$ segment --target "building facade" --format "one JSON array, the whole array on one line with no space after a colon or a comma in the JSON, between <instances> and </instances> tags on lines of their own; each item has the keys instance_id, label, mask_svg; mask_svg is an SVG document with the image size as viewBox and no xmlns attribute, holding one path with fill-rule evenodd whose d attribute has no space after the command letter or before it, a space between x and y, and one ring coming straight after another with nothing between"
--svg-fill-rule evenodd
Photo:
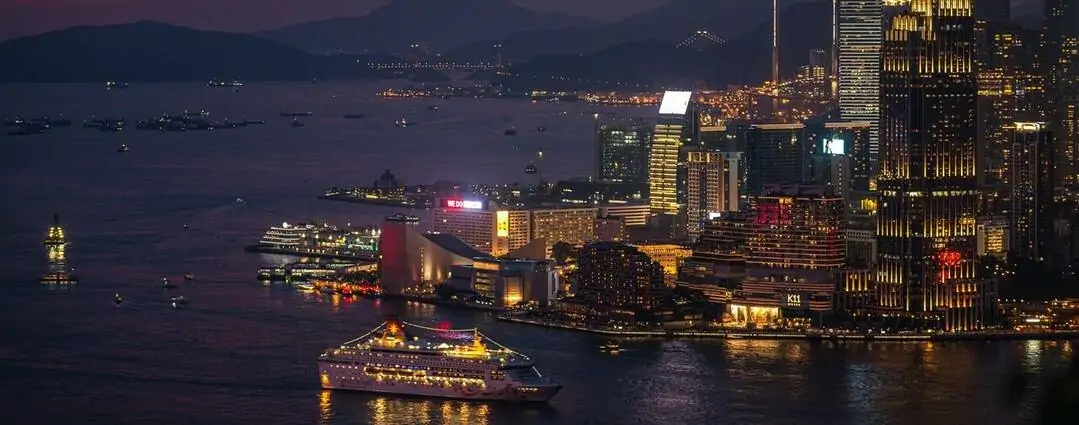
<instances>
[{"instance_id":1,"label":"building facade","mask_svg":"<svg viewBox=\"0 0 1079 425\"><path fill-rule=\"evenodd\" d=\"M869 122L870 128L869 153L872 161L876 161L879 150L880 90L880 64L883 22L883 0L836 0L837 25L836 32L838 48L838 92L841 118L845 120Z\"/></svg>"},{"instance_id":2,"label":"building facade","mask_svg":"<svg viewBox=\"0 0 1079 425\"><path fill-rule=\"evenodd\" d=\"M725 153L697 150L692 150L687 153L687 201L686 205L687 223L687 231L691 240L695 240L699 235L704 222L713 215L726 211L738 211L740 202L738 184L738 167L741 153Z\"/></svg>"},{"instance_id":3,"label":"building facade","mask_svg":"<svg viewBox=\"0 0 1079 425\"><path fill-rule=\"evenodd\" d=\"M1009 128L1012 141L1010 167L1011 206L1009 210L1010 244L1009 253L1012 258L1042 261L1049 256L1048 250L1053 230L1054 161L1053 148L1053 136L1047 123L1023 122L1015 122Z\"/></svg>"},{"instance_id":4,"label":"building facade","mask_svg":"<svg viewBox=\"0 0 1079 425\"><path fill-rule=\"evenodd\" d=\"M577 295L591 303L595 308L610 317L628 321L632 321L658 309L662 306L665 287L662 266L635 247L626 244L613 242L598 242L584 245L577 260L578 269L577 282L578 290Z\"/></svg>"},{"instance_id":5,"label":"building facade","mask_svg":"<svg viewBox=\"0 0 1079 425\"><path fill-rule=\"evenodd\" d=\"M994 314L996 295L994 281L980 278L977 254L976 235L978 194L977 161L977 86L974 61L973 2L969 0L919 0L911 3L907 9L891 16L885 31L882 55L881 88L881 150L877 233L878 243L877 285L881 305L913 317L941 324L945 330L977 329L986 326Z\"/></svg>"},{"instance_id":6,"label":"building facade","mask_svg":"<svg viewBox=\"0 0 1079 425\"><path fill-rule=\"evenodd\" d=\"M597 140L597 169L596 181L644 184L648 182L648 153L649 147L652 143L652 127L643 121L639 121L611 123L599 126L596 136Z\"/></svg>"}]
</instances>

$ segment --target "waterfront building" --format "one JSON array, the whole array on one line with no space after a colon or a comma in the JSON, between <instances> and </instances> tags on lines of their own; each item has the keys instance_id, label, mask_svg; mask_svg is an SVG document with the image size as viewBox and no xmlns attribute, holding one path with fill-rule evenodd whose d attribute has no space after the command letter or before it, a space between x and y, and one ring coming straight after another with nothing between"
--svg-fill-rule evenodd
<instances>
[{"instance_id":1,"label":"waterfront building","mask_svg":"<svg viewBox=\"0 0 1079 425\"><path fill-rule=\"evenodd\" d=\"M1003 259L1007 259L1010 242L1009 225L1006 219L1001 219L994 217L987 217L980 220L977 229L977 254L979 257L988 256Z\"/></svg>"},{"instance_id":2,"label":"waterfront building","mask_svg":"<svg viewBox=\"0 0 1079 425\"><path fill-rule=\"evenodd\" d=\"M829 186L809 185L767 185L760 196L752 198L752 207L755 214L755 230L747 239L746 275L741 284L740 296L736 296L735 304L773 309L782 317L818 320L832 311L836 289L836 272L845 268L845 203Z\"/></svg>"},{"instance_id":3,"label":"waterfront building","mask_svg":"<svg viewBox=\"0 0 1079 425\"><path fill-rule=\"evenodd\" d=\"M664 281L667 286L674 287L679 268L684 259L688 257L692 254L692 249L678 244L666 242L635 242L631 244L661 266L664 274Z\"/></svg>"},{"instance_id":4,"label":"waterfront building","mask_svg":"<svg viewBox=\"0 0 1079 425\"><path fill-rule=\"evenodd\" d=\"M1009 252L1012 258L1041 261L1049 256L1048 250L1053 227L1054 164L1053 145L1053 136L1046 122L1017 122L1008 127L1012 142L1010 150L1010 166L1011 207L1009 211L1010 245Z\"/></svg>"},{"instance_id":5,"label":"waterfront building","mask_svg":"<svg viewBox=\"0 0 1079 425\"><path fill-rule=\"evenodd\" d=\"M652 126L641 120L603 124L598 127L596 137L597 181L642 184L648 184L648 153L649 147L652 143Z\"/></svg>"},{"instance_id":6,"label":"waterfront building","mask_svg":"<svg viewBox=\"0 0 1079 425\"><path fill-rule=\"evenodd\" d=\"M877 289L880 306L950 331L977 329L986 326L995 315L995 281L980 278L976 246L978 189L976 159L977 122L976 117L977 87L972 48L974 42L972 0L923 0L910 3L908 9L891 16L886 28L882 54L881 89L881 152L879 180Z\"/></svg>"},{"instance_id":7,"label":"waterfront building","mask_svg":"<svg viewBox=\"0 0 1079 425\"><path fill-rule=\"evenodd\" d=\"M667 91L664 95L659 108L659 117L655 125L649 153L648 174L650 208L652 214L677 215L681 210L678 187L680 151L686 140L692 137L697 120L695 116L692 97L693 93L689 91Z\"/></svg>"},{"instance_id":8,"label":"waterfront building","mask_svg":"<svg viewBox=\"0 0 1079 425\"><path fill-rule=\"evenodd\" d=\"M836 0L836 32L838 48L838 92L840 116L844 120L868 122L870 126L869 143L870 163L877 163L879 148L880 96L880 65L883 25L882 21L884 0Z\"/></svg>"},{"instance_id":9,"label":"waterfront building","mask_svg":"<svg viewBox=\"0 0 1079 425\"><path fill-rule=\"evenodd\" d=\"M689 257L683 260L676 282L676 286L701 293L709 303L726 306L733 298L734 291L739 288L746 271L746 246L751 234L756 230L753 213L742 211L737 212L725 212L713 217L706 221Z\"/></svg>"},{"instance_id":10,"label":"waterfront building","mask_svg":"<svg viewBox=\"0 0 1079 425\"><path fill-rule=\"evenodd\" d=\"M747 195L752 196L760 194L765 185L776 183L795 183L803 181L806 169L807 149L803 124L756 124L751 126L746 133L747 139L745 157Z\"/></svg>"},{"instance_id":11,"label":"waterfront building","mask_svg":"<svg viewBox=\"0 0 1079 425\"><path fill-rule=\"evenodd\" d=\"M687 223L687 230L690 240L695 240L699 235L704 222L710 217L723 211L736 211L740 209L739 186L738 181L741 152L716 152L697 150L692 150L687 153L687 201L686 205Z\"/></svg>"},{"instance_id":12,"label":"waterfront building","mask_svg":"<svg viewBox=\"0 0 1079 425\"><path fill-rule=\"evenodd\" d=\"M545 259L554 243L563 242L578 245L594 240L595 220L599 213L599 208L592 206L576 206L560 208L504 208L494 202L447 198L439 200L440 208L433 209L431 232L453 234L476 249L494 256L502 256L518 250L536 240L543 240L546 253L533 254L529 258Z\"/></svg>"},{"instance_id":13,"label":"waterfront building","mask_svg":"<svg viewBox=\"0 0 1079 425\"><path fill-rule=\"evenodd\" d=\"M513 307L523 304L542 306L548 306L555 300L559 281L558 274L551 263L546 260L534 260L478 258L469 265L459 265L452 267L450 277L446 283L455 289L473 292L477 298L469 300L470 304L500 309Z\"/></svg>"},{"instance_id":14,"label":"waterfront building","mask_svg":"<svg viewBox=\"0 0 1079 425\"><path fill-rule=\"evenodd\" d=\"M845 234L846 244L846 251L845 258L847 266L851 268L873 268L877 260L876 217L866 211L859 210L848 213L847 226Z\"/></svg>"},{"instance_id":15,"label":"waterfront building","mask_svg":"<svg viewBox=\"0 0 1079 425\"><path fill-rule=\"evenodd\" d=\"M581 250L577 259L577 297L586 301L597 314L616 321L631 322L641 320L662 307L664 302L665 286L662 266L637 248L628 244L613 242L596 242L585 245Z\"/></svg>"},{"instance_id":16,"label":"waterfront building","mask_svg":"<svg viewBox=\"0 0 1079 425\"><path fill-rule=\"evenodd\" d=\"M451 278L454 267L463 266L472 266L477 259L491 259L491 254L476 249L453 234L443 233L422 233L418 228L419 221L416 217L402 216L390 216L382 223L379 255L383 292L390 295L431 294L436 285L446 282ZM541 240L535 243L522 246L518 251L506 253L508 258L528 258L536 252L542 253L543 245Z\"/></svg>"}]
</instances>

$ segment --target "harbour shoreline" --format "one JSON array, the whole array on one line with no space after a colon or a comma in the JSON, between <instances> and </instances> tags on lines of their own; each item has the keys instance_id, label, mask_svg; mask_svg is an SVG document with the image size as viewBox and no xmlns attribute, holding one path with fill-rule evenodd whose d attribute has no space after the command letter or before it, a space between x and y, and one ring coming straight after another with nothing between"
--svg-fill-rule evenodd
<instances>
[{"instance_id":1,"label":"harbour shoreline","mask_svg":"<svg viewBox=\"0 0 1079 425\"><path fill-rule=\"evenodd\" d=\"M335 195L322 195L317 197L317 199L334 201L355 203L382 206L391 207L410 208L414 209L419 208L426 208L415 202L405 203L397 201L385 199L372 199L359 197L343 194L337 194Z\"/></svg>"},{"instance_id":2,"label":"harbour shoreline","mask_svg":"<svg viewBox=\"0 0 1079 425\"><path fill-rule=\"evenodd\" d=\"M838 341L856 341L927 342L950 341L996 341L1019 340L1062 340L1079 339L1079 331L1027 332L1010 332L988 331L956 333L914 334L850 334L802 332L750 331L739 330L735 331L636 331L614 330L569 325L560 323L540 321L507 314L500 314L496 317L499 321L602 335L616 337L720 339L787 340Z\"/></svg>"},{"instance_id":3,"label":"harbour shoreline","mask_svg":"<svg viewBox=\"0 0 1079 425\"><path fill-rule=\"evenodd\" d=\"M343 254L323 253L289 250L261 244L247 246L243 249L247 252L286 255L290 256L318 258L340 260L351 261L355 261L363 263L376 263L376 256L373 254L369 256L365 255L353 255Z\"/></svg>"}]
</instances>

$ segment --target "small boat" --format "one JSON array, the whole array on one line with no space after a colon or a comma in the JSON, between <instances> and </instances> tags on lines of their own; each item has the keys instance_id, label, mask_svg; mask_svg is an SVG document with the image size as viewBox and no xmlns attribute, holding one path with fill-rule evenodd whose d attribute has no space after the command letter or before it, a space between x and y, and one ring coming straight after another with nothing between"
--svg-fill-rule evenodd
<instances>
[{"instance_id":1,"label":"small boat","mask_svg":"<svg viewBox=\"0 0 1079 425\"><path fill-rule=\"evenodd\" d=\"M235 201L236 204L238 204L242 205L246 203L245 199L241 197L237 197Z\"/></svg>"},{"instance_id":2,"label":"small boat","mask_svg":"<svg viewBox=\"0 0 1079 425\"><path fill-rule=\"evenodd\" d=\"M124 301L122 297L119 293L116 293L114 299L114 304L118 307L122 305Z\"/></svg>"},{"instance_id":3,"label":"small boat","mask_svg":"<svg viewBox=\"0 0 1079 425\"><path fill-rule=\"evenodd\" d=\"M344 120L345 119L361 119L365 118L365 114L361 113L357 113L359 114L347 114L343 115Z\"/></svg>"},{"instance_id":4,"label":"small boat","mask_svg":"<svg viewBox=\"0 0 1079 425\"><path fill-rule=\"evenodd\" d=\"M118 153L123 153L128 152L130 151L129 147L125 144L122 144L118 150Z\"/></svg>"},{"instance_id":5,"label":"small boat","mask_svg":"<svg viewBox=\"0 0 1079 425\"><path fill-rule=\"evenodd\" d=\"M416 125L416 123L414 122L408 121L407 119L403 118L402 119L395 121L395 125L398 127L402 128Z\"/></svg>"},{"instance_id":6,"label":"small boat","mask_svg":"<svg viewBox=\"0 0 1079 425\"><path fill-rule=\"evenodd\" d=\"M195 277L194 273L190 272L186 272L184 277L185 279L185 281L195 281Z\"/></svg>"},{"instance_id":7,"label":"small boat","mask_svg":"<svg viewBox=\"0 0 1079 425\"><path fill-rule=\"evenodd\" d=\"M537 129L537 131L542 133L547 131L546 127L542 126L539 126Z\"/></svg>"},{"instance_id":8,"label":"small boat","mask_svg":"<svg viewBox=\"0 0 1079 425\"><path fill-rule=\"evenodd\" d=\"M304 291L312 291L316 288L315 287L314 285L308 282L299 282L294 285L297 289Z\"/></svg>"},{"instance_id":9,"label":"small boat","mask_svg":"<svg viewBox=\"0 0 1079 425\"><path fill-rule=\"evenodd\" d=\"M535 174L538 172L538 168L532 163L529 163L525 168L525 173L528 174Z\"/></svg>"},{"instance_id":10,"label":"small boat","mask_svg":"<svg viewBox=\"0 0 1079 425\"><path fill-rule=\"evenodd\" d=\"M286 117L309 117L313 115L313 113L311 112L282 112L279 116Z\"/></svg>"},{"instance_id":11,"label":"small boat","mask_svg":"<svg viewBox=\"0 0 1079 425\"><path fill-rule=\"evenodd\" d=\"M173 296L169 298L174 306L180 305L183 305L187 303L187 301L184 296L180 295L182 296Z\"/></svg>"},{"instance_id":12,"label":"small boat","mask_svg":"<svg viewBox=\"0 0 1079 425\"><path fill-rule=\"evenodd\" d=\"M189 228L190 227L186 224L184 224L183 227L186 232Z\"/></svg>"},{"instance_id":13,"label":"small boat","mask_svg":"<svg viewBox=\"0 0 1079 425\"><path fill-rule=\"evenodd\" d=\"M440 107L439 105L429 105L428 108L428 110L433 111L437 111L441 108Z\"/></svg>"},{"instance_id":14,"label":"small boat","mask_svg":"<svg viewBox=\"0 0 1079 425\"><path fill-rule=\"evenodd\" d=\"M517 135L517 131L516 129L511 127L511 128L505 130L504 133L507 136L515 136Z\"/></svg>"},{"instance_id":15,"label":"small boat","mask_svg":"<svg viewBox=\"0 0 1079 425\"><path fill-rule=\"evenodd\" d=\"M128 88L128 82L106 81L105 86L107 90L111 90L124 89Z\"/></svg>"},{"instance_id":16,"label":"small boat","mask_svg":"<svg viewBox=\"0 0 1079 425\"><path fill-rule=\"evenodd\" d=\"M163 277L162 280L162 287L166 289L170 289L178 287L175 285L170 283L167 277Z\"/></svg>"},{"instance_id":17,"label":"small boat","mask_svg":"<svg viewBox=\"0 0 1079 425\"><path fill-rule=\"evenodd\" d=\"M610 341L606 343L600 345L601 351L611 353L613 354L622 351L621 347L619 343L615 341Z\"/></svg>"},{"instance_id":18,"label":"small boat","mask_svg":"<svg viewBox=\"0 0 1079 425\"><path fill-rule=\"evenodd\" d=\"M292 127L304 127L305 125L304 123L299 121L298 119L294 119L291 124Z\"/></svg>"}]
</instances>

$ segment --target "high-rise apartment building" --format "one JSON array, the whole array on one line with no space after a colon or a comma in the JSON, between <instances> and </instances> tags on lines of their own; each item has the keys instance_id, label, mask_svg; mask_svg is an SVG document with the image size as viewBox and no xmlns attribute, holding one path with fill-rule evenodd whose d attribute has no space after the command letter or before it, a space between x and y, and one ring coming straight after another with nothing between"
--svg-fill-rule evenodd
<instances>
[{"instance_id":1,"label":"high-rise apartment building","mask_svg":"<svg viewBox=\"0 0 1079 425\"><path fill-rule=\"evenodd\" d=\"M826 186L793 184L789 185L767 185L761 195L753 197L752 208L756 215L756 231L751 234L747 243L748 250L747 265L772 269L839 269L845 265L845 207L842 198L835 195L833 190Z\"/></svg>"},{"instance_id":2,"label":"high-rise apartment building","mask_svg":"<svg viewBox=\"0 0 1079 425\"><path fill-rule=\"evenodd\" d=\"M883 0L836 0L836 32L838 48L838 93L841 118L845 120L870 122L870 157L875 169L879 148L880 96L880 66L882 35Z\"/></svg>"},{"instance_id":3,"label":"high-rise apartment building","mask_svg":"<svg viewBox=\"0 0 1079 425\"><path fill-rule=\"evenodd\" d=\"M649 152L648 173L649 195L651 213L677 215L680 211L678 183L680 151L685 141L687 132L691 132L695 128L696 118L692 110L692 91L669 91L664 94L660 105L659 117L655 126Z\"/></svg>"},{"instance_id":4,"label":"high-rise apartment building","mask_svg":"<svg viewBox=\"0 0 1079 425\"><path fill-rule=\"evenodd\" d=\"M974 58L973 0L914 0L906 9L891 16L884 32L881 78L881 150L877 231L878 245L877 282L881 306L904 312L913 317L941 324L948 330L983 328L995 311L995 287L992 281L980 278L976 239L978 191L977 176L976 120L977 86Z\"/></svg>"},{"instance_id":5,"label":"high-rise apartment building","mask_svg":"<svg viewBox=\"0 0 1079 425\"><path fill-rule=\"evenodd\" d=\"M977 103L979 154L979 183L984 187L1001 187L1007 184L1009 150L1011 145L1009 134L1006 130L1016 119L1019 91L1019 49L1023 48L1019 33L1019 27L1007 20L1009 15L1000 10L1010 3L1006 0L998 0L994 2L978 2L975 8L979 17L975 23L975 62L977 73L978 96ZM990 214L997 214L997 211L985 211Z\"/></svg>"},{"instance_id":6,"label":"high-rise apartment building","mask_svg":"<svg viewBox=\"0 0 1079 425\"><path fill-rule=\"evenodd\" d=\"M697 150L687 151L687 203L686 207L687 219L687 231L692 241L699 235L704 222L720 212L739 210L738 167L742 156L738 152L726 153Z\"/></svg>"},{"instance_id":7,"label":"high-rise apartment building","mask_svg":"<svg viewBox=\"0 0 1079 425\"><path fill-rule=\"evenodd\" d=\"M1013 258L1040 261L1048 257L1049 240L1052 235L1054 218L1052 208L1054 191L1053 176L1053 137L1046 122L1016 122L1009 127L1012 141L1011 154L1011 207L1009 211L1010 239L1009 255Z\"/></svg>"},{"instance_id":8,"label":"high-rise apartment building","mask_svg":"<svg viewBox=\"0 0 1079 425\"><path fill-rule=\"evenodd\" d=\"M596 137L597 164L596 169L596 180L623 183L634 183L645 184L648 180L648 151L652 138L652 127L646 123L640 120L629 122L620 122L604 124L598 127Z\"/></svg>"}]
</instances>

